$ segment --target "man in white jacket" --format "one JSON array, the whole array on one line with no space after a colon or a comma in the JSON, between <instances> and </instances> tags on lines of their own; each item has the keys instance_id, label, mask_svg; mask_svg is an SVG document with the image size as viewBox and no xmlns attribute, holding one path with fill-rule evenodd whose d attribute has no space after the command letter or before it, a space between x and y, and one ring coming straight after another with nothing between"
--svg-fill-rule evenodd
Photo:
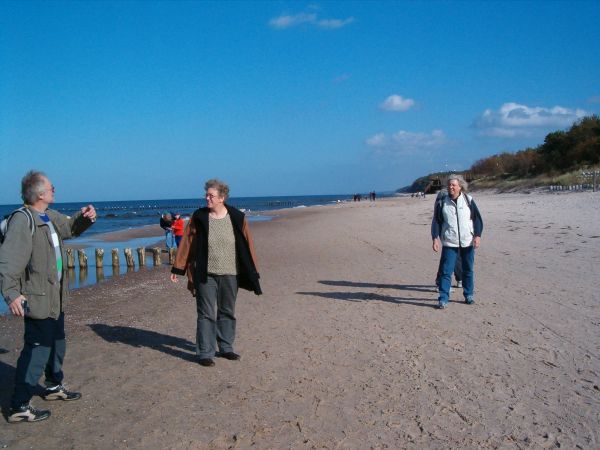
<instances>
[{"instance_id":1,"label":"man in white jacket","mask_svg":"<svg viewBox=\"0 0 600 450\"><path fill-rule=\"evenodd\" d=\"M452 275L457 257L460 253L462 260L463 293L466 304L474 304L474 249L479 248L483 227L483 223L480 212L472 198L466 193L467 183L461 175L451 175L448 179L448 195L443 197L436 201L431 227L432 247L435 253L442 249L441 263L442 269L438 301L440 309L445 309L448 304Z\"/></svg>"}]
</instances>

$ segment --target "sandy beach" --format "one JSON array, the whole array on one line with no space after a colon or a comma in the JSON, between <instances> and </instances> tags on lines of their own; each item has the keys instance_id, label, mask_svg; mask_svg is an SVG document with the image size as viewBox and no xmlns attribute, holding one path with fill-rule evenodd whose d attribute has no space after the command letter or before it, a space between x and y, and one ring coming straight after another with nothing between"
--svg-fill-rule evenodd
<instances>
[{"instance_id":1,"label":"sandy beach","mask_svg":"<svg viewBox=\"0 0 600 450\"><path fill-rule=\"evenodd\" d=\"M600 193L526 193L499 194L475 192L474 197L484 218L483 244L476 254L475 305L464 305L460 288L453 292L448 310L436 310L437 296L433 283L439 256L432 251L429 228L434 199L399 198L282 211L274 221L252 223L264 293L261 297L242 290L238 296L236 349L243 357L238 363L217 358L215 368L203 368L194 361L195 303L181 279L177 285L168 281L169 268L146 269L74 291L65 319L69 343L65 368L67 387L83 392L81 401L47 403L35 397L32 405L53 411L50 420L33 424L0 424L0 447L68 449L309 448L412 448L600 448L600 295L598 285L600 254ZM0 316L0 400L4 416L8 410L16 362L22 343L22 320Z\"/></svg>"}]
</instances>

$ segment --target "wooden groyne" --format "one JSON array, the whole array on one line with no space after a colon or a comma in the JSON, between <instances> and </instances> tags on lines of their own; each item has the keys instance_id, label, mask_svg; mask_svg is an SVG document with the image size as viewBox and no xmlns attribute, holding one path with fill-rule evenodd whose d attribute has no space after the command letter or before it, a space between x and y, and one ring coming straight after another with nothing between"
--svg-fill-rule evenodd
<instances>
[{"instance_id":1,"label":"wooden groyne","mask_svg":"<svg viewBox=\"0 0 600 450\"><path fill-rule=\"evenodd\" d=\"M147 253L151 254L153 268L163 264L162 255L162 249L158 247L147 248L143 247L139 247L134 250L130 248L123 249L123 255L127 272L131 272L136 268L141 268L147 266ZM101 281L105 278L104 271L104 261L105 249L101 248L94 248L96 276L96 280ZM77 257L80 274L79 279L84 281L87 279L88 263L88 258L85 249L77 249ZM111 263L113 276L120 274L121 264L119 249L113 248L111 251ZM66 248L66 267L70 272L74 272L75 268L75 260L73 248ZM176 249L169 249L168 264L173 265L176 254ZM134 256L137 253L137 266Z\"/></svg>"}]
</instances>

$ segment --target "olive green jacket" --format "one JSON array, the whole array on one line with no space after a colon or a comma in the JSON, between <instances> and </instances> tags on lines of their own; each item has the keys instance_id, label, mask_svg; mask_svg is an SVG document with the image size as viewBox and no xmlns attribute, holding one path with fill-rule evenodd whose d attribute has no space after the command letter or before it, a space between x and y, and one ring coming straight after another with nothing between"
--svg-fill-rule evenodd
<instances>
[{"instance_id":1,"label":"olive green jacket","mask_svg":"<svg viewBox=\"0 0 600 450\"><path fill-rule=\"evenodd\" d=\"M28 218L24 214L16 213L11 219L4 241L0 247L0 292L8 305L21 294L27 299L30 310L27 316L35 319L58 318L63 308L68 295L68 272L63 262L62 281L58 281L56 258L49 227L33 209L29 208L34 218L35 228L32 236ZM63 259L66 263L63 240L77 236L91 226L92 221L78 212L71 217L49 209L46 212L58 234Z\"/></svg>"}]
</instances>

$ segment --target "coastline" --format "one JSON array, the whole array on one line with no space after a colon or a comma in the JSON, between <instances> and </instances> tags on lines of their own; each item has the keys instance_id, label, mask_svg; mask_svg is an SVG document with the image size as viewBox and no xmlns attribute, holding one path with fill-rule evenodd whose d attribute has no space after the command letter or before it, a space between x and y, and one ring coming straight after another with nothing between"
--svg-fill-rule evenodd
<instances>
[{"instance_id":1,"label":"coastline","mask_svg":"<svg viewBox=\"0 0 600 450\"><path fill-rule=\"evenodd\" d=\"M69 346L65 368L68 386L85 394L80 402L43 404L38 397L33 402L36 407L51 406L52 418L30 427L0 424L0 443L16 449L36 446L42 432L49 447L71 447L228 448L362 448L366 447L439 448L596 447L600 442L600 351L600 299L595 282L600 254L600 194L498 194L479 192L473 193L484 220L484 236L476 257L476 305L463 305L458 289L446 311L435 310L437 296L433 284L439 255L432 253L429 231L434 195L423 199L400 197L378 201L281 210L273 221L252 223L264 293L261 297L240 290L237 305L239 363L218 359L215 368L205 369L194 363L195 305L183 282L170 284L168 266L133 273L74 291L66 317ZM10 316L0 318L0 375L5 382L0 389L3 410L8 404L15 364L21 346L22 322Z\"/></svg>"}]
</instances>

